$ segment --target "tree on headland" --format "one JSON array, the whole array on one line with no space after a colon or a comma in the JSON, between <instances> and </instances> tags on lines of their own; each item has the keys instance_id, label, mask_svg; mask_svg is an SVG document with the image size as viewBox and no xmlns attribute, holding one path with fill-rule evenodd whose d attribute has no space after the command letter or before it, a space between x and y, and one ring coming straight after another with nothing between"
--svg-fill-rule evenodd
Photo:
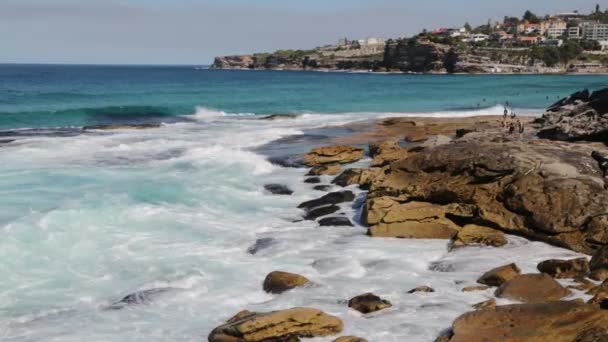
<instances>
[{"instance_id":1,"label":"tree on headland","mask_svg":"<svg viewBox=\"0 0 608 342\"><path fill-rule=\"evenodd\" d=\"M528 10L524 13L523 20L526 20L531 23L535 24L540 23L540 19L534 13L529 10Z\"/></svg>"},{"instance_id":2,"label":"tree on headland","mask_svg":"<svg viewBox=\"0 0 608 342\"><path fill-rule=\"evenodd\" d=\"M472 27L467 21L464 26L464 28L467 32L471 32L472 31Z\"/></svg>"},{"instance_id":3,"label":"tree on headland","mask_svg":"<svg viewBox=\"0 0 608 342\"><path fill-rule=\"evenodd\" d=\"M563 45L559 49L560 60L566 67L570 61L578 57L582 51L582 49L579 45L577 41L573 40L566 40Z\"/></svg>"},{"instance_id":4,"label":"tree on headland","mask_svg":"<svg viewBox=\"0 0 608 342\"><path fill-rule=\"evenodd\" d=\"M595 11L595 13L600 13L600 5L598 4L596 4Z\"/></svg>"}]
</instances>

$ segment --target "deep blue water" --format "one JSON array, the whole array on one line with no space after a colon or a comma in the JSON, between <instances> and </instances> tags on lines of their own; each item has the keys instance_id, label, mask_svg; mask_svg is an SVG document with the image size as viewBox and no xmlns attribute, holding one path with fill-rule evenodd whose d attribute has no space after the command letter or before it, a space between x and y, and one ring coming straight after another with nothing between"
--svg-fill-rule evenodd
<instances>
[{"instance_id":1,"label":"deep blue water","mask_svg":"<svg viewBox=\"0 0 608 342\"><path fill-rule=\"evenodd\" d=\"M171 121L178 115L193 113L197 106L234 113L274 114L307 113L380 112L421 113L439 111L468 110L493 106L508 101L517 108L543 108L557 99L581 88L597 88L608 86L608 76L583 76L561 75L554 76L514 75L389 75L275 71L223 71L201 70L188 66L124 66L0 65L0 129L52 127L69 127L118 122Z\"/></svg>"}]
</instances>

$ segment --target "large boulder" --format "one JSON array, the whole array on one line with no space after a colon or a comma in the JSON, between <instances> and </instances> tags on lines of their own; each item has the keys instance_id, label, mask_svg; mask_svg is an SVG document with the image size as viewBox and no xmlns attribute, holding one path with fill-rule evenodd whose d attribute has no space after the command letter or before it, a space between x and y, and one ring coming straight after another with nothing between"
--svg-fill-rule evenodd
<instances>
[{"instance_id":1,"label":"large boulder","mask_svg":"<svg viewBox=\"0 0 608 342\"><path fill-rule=\"evenodd\" d=\"M272 194L279 195L289 195L293 194L293 190L290 189L290 188L285 185L279 184L268 184L264 185L265 190Z\"/></svg>"},{"instance_id":2,"label":"large boulder","mask_svg":"<svg viewBox=\"0 0 608 342\"><path fill-rule=\"evenodd\" d=\"M546 274L526 274L519 275L505 282L496 290L495 295L501 298L506 298L520 301L528 303L537 303L560 300L571 293L565 288L551 277Z\"/></svg>"},{"instance_id":3,"label":"large boulder","mask_svg":"<svg viewBox=\"0 0 608 342\"><path fill-rule=\"evenodd\" d=\"M263 283L263 290L269 293L279 294L294 288L303 286L309 283L309 280L305 277L297 274L279 271L275 271L268 274L265 279Z\"/></svg>"},{"instance_id":4,"label":"large boulder","mask_svg":"<svg viewBox=\"0 0 608 342\"><path fill-rule=\"evenodd\" d=\"M501 306L492 309L480 310L467 313L457 318L452 325L452 336L446 341L453 342L487 341L532 342L563 342L604 341L608 340L608 311L599 309L595 306L586 304L576 301L556 302L537 304L521 304ZM593 335L594 339L590 339Z\"/></svg>"},{"instance_id":5,"label":"large boulder","mask_svg":"<svg viewBox=\"0 0 608 342\"><path fill-rule=\"evenodd\" d=\"M384 168L373 167L372 168L366 169L354 168L356 169L347 169L333 180L332 183L340 186L344 187L352 185L359 185L363 189L368 189L372 182L380 178L384 175Z\"/></svg>"},{"instance_id":6,"label":"large boulder","mask_svg":"<svg viewBox=\"0 0 608 342\"><path fill-rule=\"evenodd\" d=\"M561 260L553 259L547 260L542 262L537 265L537 269L542 273L546 273L555 278L577 278L586 276L589 272L589 263L587 258L581 258L566 260Z\"/></svg>"},{"instance_id":7,"label":"large boulder","mask_svg":"<svg viewBox=\"0 0 608 342\"><path fill-rule=\"evenodd\" d=\"M467 215L457 215L451 212L437 216L440 220L446 218L461 225L476 224L537 240L585 253L592 253L599 245L594 241L605 239L607 235L599 229L591 229L594 222L593 218L605 215L608 192L604 190L602 174L591 154L593 147L581 144L573 145L535 139L527 141L504 141L490 135L484 136L470 134L449 144L426 150L390 164L383 177L372 182L369 190L366 208L369 217L381 217L379 222L369 222L370 226L378 224L390 211L402 212L404 203L415 201L424 202L443 207L449 204L469 208Z\"/></svg>"},{"instance_id":8,"label":"large boulder","mask_svg":"<svg viewBox=\"0 0 608 342\"><path fill-rule=\"evenodd\" d=\"M453 209L448 207L424 202L414 202L400 203L388 197L382 197L367 203L364 214L364 222L369 225L368 234L373 237L388 237L403 238L426 239L449 239L457 234L459 226L445 216Z\"/></svg>"},{"instance_id":9,"label":"large boulder","mask_svg":"<svg viewBox=\"0 0 608 342\"><path fill-rule=\"evenodd\" d=\"M512 279L521 274L521 270L513 263L507 265L501 266L488 271L481 276L477 281L478 283L489 286L500 286L507 281Z\"/></svg>"},{"instance_id":10,"label":"large boulder","mask_svg":"<svg viewBox=\"0 0 608 342\"><path fill-rule=\"evenodd\" d=\"M320 147L312 149L311 151L304 156L304 165L311 167L329 164L345 164L355 162L363 158L365 153L364 149L347 146L327 146L325 147Z\"/></svg>"},{"instance_id":11,"label":"large boulder","mask_svg":"<svg viewBox=\"0 0 608 342\"><path fill-rule=\"evenodd\" d=\"M239 319L234 319L229 323L217 327L208 335L208 342L264 342L297 341L301 338L322 337L334 335L340 333L343 329L343 323L339 318L329 315L319 310L310 308L294 308L285 310L266 313L245 314Z\"/></svg>"},{"instance_id":12,"label":"large boulder","mask_svg":"<svg viewBox=\"0 0 608 342\"><path fill-rule=\"evenodd\" d=\"M539 137L556 140L562 140L575 141L579 140L608 141L608 104L608 88L594 92L589 96L587 89L581 92L575 93L568 97L559 101L548 108L541 121L543 125L542 129L538 133Z\"/></svg>"},{"instance_id":13,"label":"large boulder","mask_svg":"<svg viewBox=\"0 0 608 342\"><path fill-rule=\"evenodd\" d=\"M508 243L504 233L491 228L475 225L466 225L457 233L452 242L452 247L460 247L474 245L483 245L487 246L500 247Z\"/></svg>"},{"instance_id":14,"label":"large boulder","mask_svg":"<svg viewBox=\"0 0 608 342\"><path fill-rule=\"evenodd\" d=\"M390 307L393 305L388 301L383 299L377 296L372 293L367 293L354 297L348 301L348 306L351 308L360 312L364 314L370 313L382 310Z\"/></svg>"},{"instance_id":15,"label":"large boulder","mask_svg":"<svg viewBox=\"0 0 608 342\"><path fill-rule=\"evenodd\" d=\"M325 195L319 198L301 203L297 208L304 209L310 209L326 205L333 205L345 202L349 202L354 200L355 196L353 192L349 191L342 191L338 192L333 192Z\"/></svg>"}]
</instances>

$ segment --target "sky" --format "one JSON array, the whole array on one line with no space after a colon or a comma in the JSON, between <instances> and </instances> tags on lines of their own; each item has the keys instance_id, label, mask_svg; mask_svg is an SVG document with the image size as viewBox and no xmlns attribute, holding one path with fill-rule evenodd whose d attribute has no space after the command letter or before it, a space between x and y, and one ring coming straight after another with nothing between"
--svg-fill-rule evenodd
<instances>
[{"instance_id":1,"label":"sky","mask_svg":"<svg viewBox=\"0 0 608 342\"><path fill-rule=\"evenodd\" d=\"M426 29L461 26L466 22L476 25L486 23L489 19L500 20L506 15L521 16L527 8L538 14L546 14L576 10L589 13L598 4L604 9L608 7L608 0L433 0L429 1L393 0L125 0L0 0L0 63L65 63L88 64L210 64L215 56L290 49L305 49L336 42L340 38L358 39L373 36L390 38L411 35Z\"/></svg>"}]
</instances>

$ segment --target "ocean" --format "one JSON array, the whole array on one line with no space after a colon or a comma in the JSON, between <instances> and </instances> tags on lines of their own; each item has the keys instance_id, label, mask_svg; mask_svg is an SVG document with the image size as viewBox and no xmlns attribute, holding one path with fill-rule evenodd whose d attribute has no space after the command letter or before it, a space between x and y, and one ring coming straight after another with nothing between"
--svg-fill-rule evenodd
<instances>
[{"instance_id":1,"label":"ocean","mask_svg":"<svg viewBox=\"0 0 608 342\"><path fill-rule=\"evenodd\" d=\"M514 261L525 273L534 271L539 260L573 257L576 253L512 236L504 248L474 247L447 253L445 241L370 239L361 225L345 228L321 228L314 222L300 221L299 203L323 195L302 182L306 169L281 167L268 160L295 156L333 136L349 132L333 126L391 116L439 116L500 114L506 100L520 113L539 115L549 103L582 88L596 89L608 85L608 76L393 75L263 71L215 71L183 66L80 66L0 65L0 322L0 341L201 341L215 327L242 309L261 312L299 306L314 307L340 317L345 323L345 333L377 341L432 341L454 318L491 296L491 291L462 294L460 288L473 284L482 271ZM312 280L316 285L273 296L262 291L262 282L267 273L277 270L299 273ZM393 308L366 317L345 307L346 299L370 291L392 301ZM160 123L160 128L137 130L82 130L85 125ZM157 288L144 303L111 310L113 304L129 294ZM352 188L359 198L341 209L356 222L366 193ZM286 184L295 191L292 196L274 196L263 189L267 183ZM406 290L423 285L433 286L435 293L410 295ZM269 114L299 114L282 119L259 120ZM252 255L257 240L259 249Z\"/></svg>"}]
</instances>

